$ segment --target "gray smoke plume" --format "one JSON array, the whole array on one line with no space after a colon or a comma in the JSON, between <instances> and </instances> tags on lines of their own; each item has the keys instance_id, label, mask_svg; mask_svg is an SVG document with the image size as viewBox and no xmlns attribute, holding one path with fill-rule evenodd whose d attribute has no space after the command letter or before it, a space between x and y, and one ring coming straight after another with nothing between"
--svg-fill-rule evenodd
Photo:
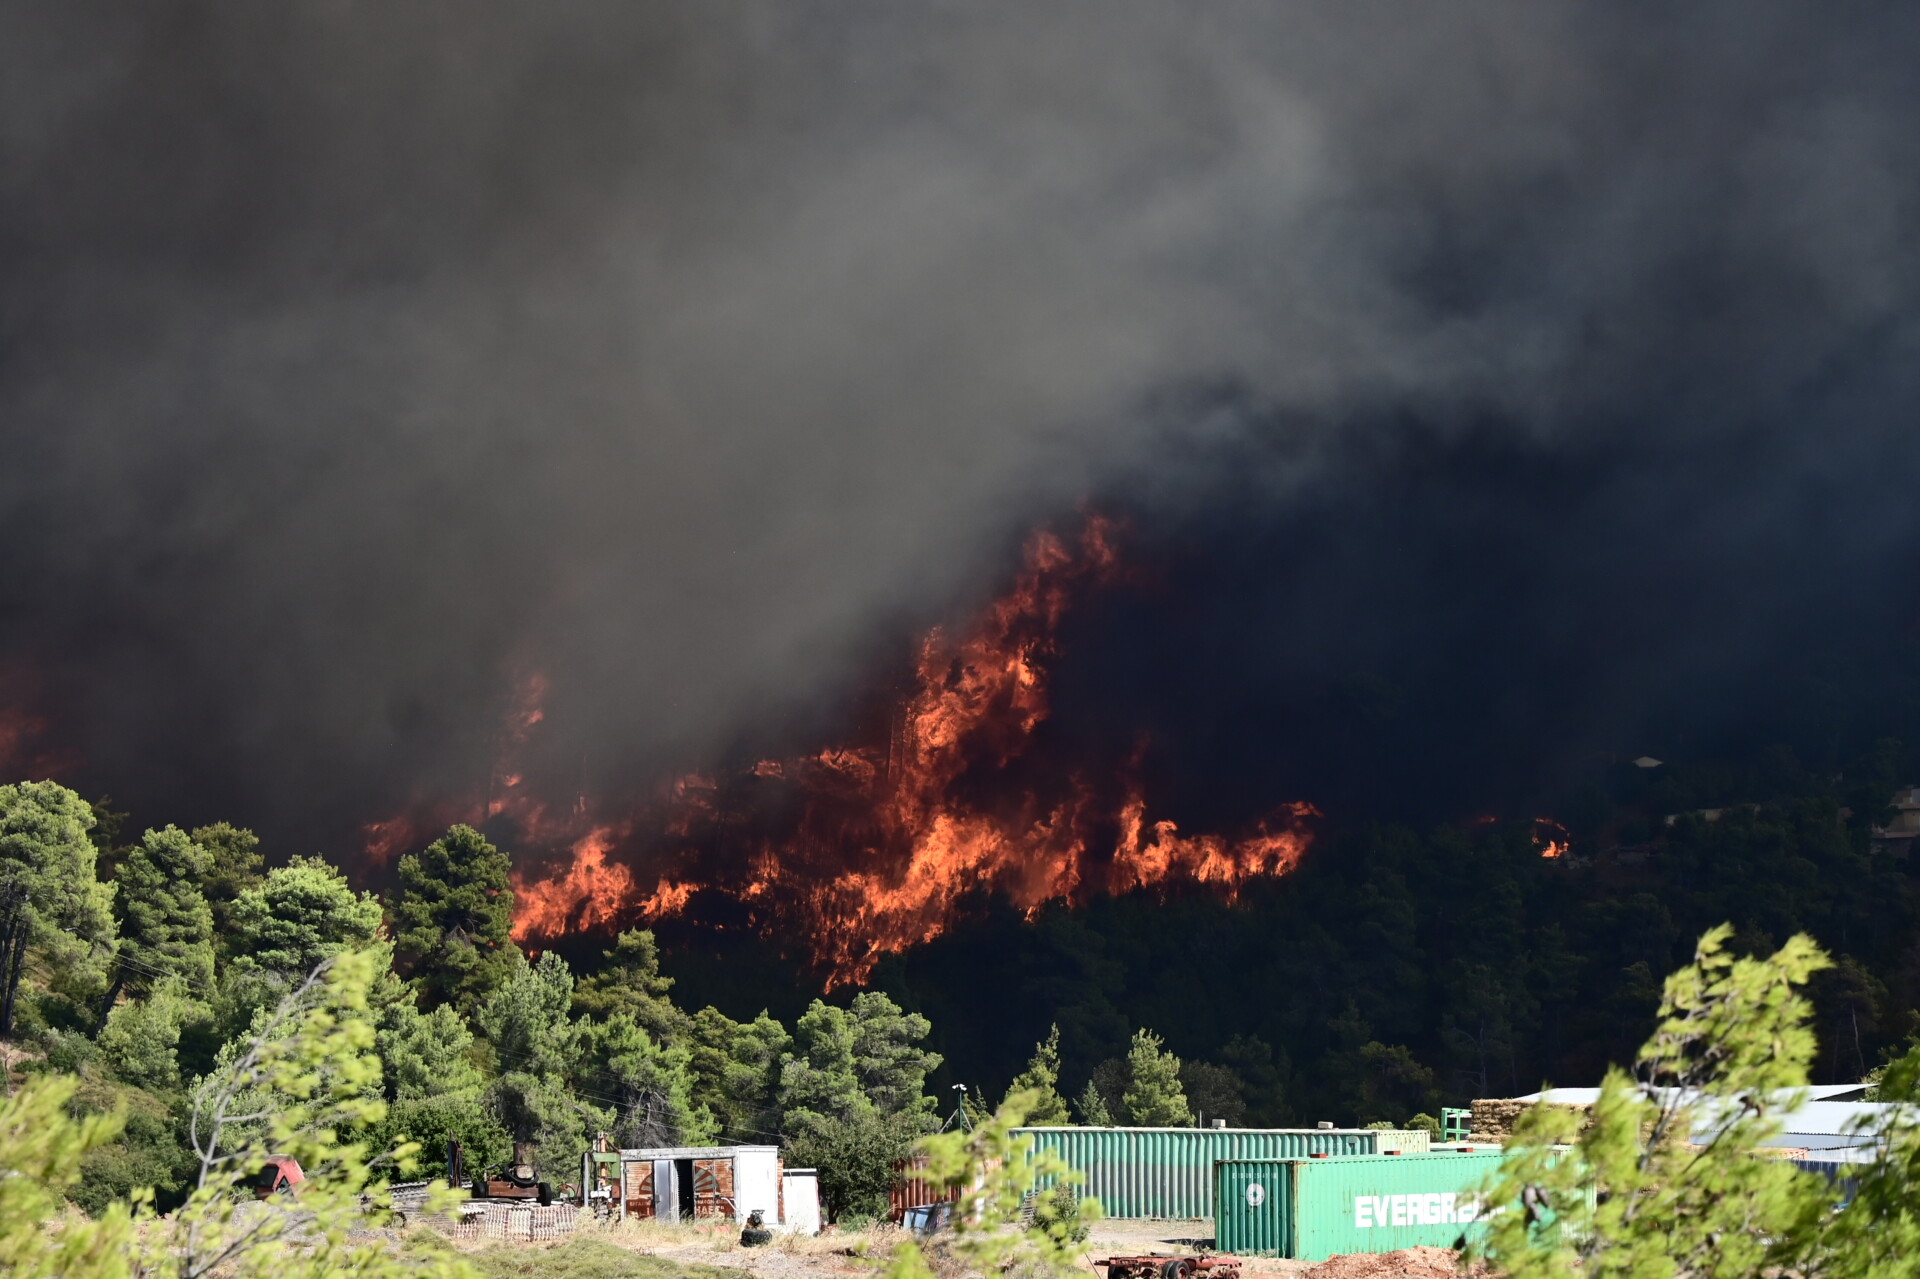
<instances>
[{"instance_id":1,"label":"gray smoke plume","mask_svg":"<svg viewBox=\"0 0 1920 1279\"><path fill-rule=\"evenodd\" d=\"M549 673L548 766L588 784L709 749L749 723L801 712L861 670L879 629L929 619L989 588L1023 528L1109 495L1176 523L1233 490L1282 507L1369 457L1418 478L1407 430L1438 451L1485 433L1568 458L1634 456L1611 499L1666 523L1666 551L1704 581L1820 504L1837 556L1909 545L1920 161L1920 13L1893 5L838 3L77 0L0 8L0 649L115 791L185 820L222 815L301 833L484 780L503 703L528 670Z\"/></svg>"}]
</instances>

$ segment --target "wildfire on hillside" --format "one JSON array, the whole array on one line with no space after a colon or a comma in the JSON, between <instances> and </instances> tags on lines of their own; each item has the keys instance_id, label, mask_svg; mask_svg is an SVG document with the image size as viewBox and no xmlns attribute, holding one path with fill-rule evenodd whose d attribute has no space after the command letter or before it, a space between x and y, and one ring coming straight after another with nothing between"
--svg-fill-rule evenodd
<instances>
[{"instance_id":1,"label":"wildfire on hillside","mask_svg":"<svg viewBox=\"0 0 1920 1279\"><path fill-rule=\"evenodd\" d=\"M720 774L683 774L651 801L608 821L584 798L562 814L529 793L510 757L540 721L546 680L529 676L515 702L486 814L508 819L528 842L568 847L560 869L548 876L517 878L514 936L528 942L699 911L702 893L719 893L760 932L806 940L830 985L860 981L881 956L936 937L949 927L967 899L987 889L1031 913L1046 903L1186 881L1209 886L1230 898L1251 878L1283 874L1297 864L1310 843L1311 804L1285 803L1241 836L1182 833L1172 821L1152 818L1137 773L1143 742L1124 765L1098 770L1047 759L1036 734L1049 714L1047 666L1059 651L1059 625L1077 595L1115 580L1120 570L1111 523L1095 516L1072 539L1044 531L1031 538L1016 582L963 631L933 630L920 643L905 694L892 700L885 740L837 745ZM651 866L649 889L631 867Z\"/></svg>"},{"instance_id":2,"label":"wildfire on hillside","mask_svg":"<svg viewBox=\"0 0 1920 1279\"><path fill-rule=\"evenodd\" d=\"M1566 855L1571 845L1571 834L1563 824L1551 818L1534 818L1534 844L1541 849L1540 856L1545 859L1557 859Z\"/></svg>"}]
</instances>

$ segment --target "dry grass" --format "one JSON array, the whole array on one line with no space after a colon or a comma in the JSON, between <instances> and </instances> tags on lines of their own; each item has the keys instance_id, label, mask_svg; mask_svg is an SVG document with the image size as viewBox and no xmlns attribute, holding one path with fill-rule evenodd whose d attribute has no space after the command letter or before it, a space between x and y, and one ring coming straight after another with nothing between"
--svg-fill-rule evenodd
<instances>
[{"instance_id":1,"label":"dry grass","mask_svg":"<svg viewBox=\"0 0 1920 1279\"><path fill-rule=\"evenodd\" d=\"M495 1245L473 1254L471 1259L486 1279L723 1279L725 1271L618 1246L605 1238L588 1234L550 1245Z\"/></svg>"},{"instance_id":2,"label":"dry grass","mask_svg":"<svg viewBox=\"0 0 1920 1279\"><path fill-rule=\"evenodd\" d=\"M778 1233L766 1247L743 1248L738 1242L740 1226L730 1221L664 1222L649 1219L610 1224L583 1217L572 1238L554 1243L467 1241L446 1244L469 1254L489 1279L576 1279L604 1275L612 1279L857 1279L872 1274L890 1255L903 1232L887 1223L855 1232L833 1231L818 1237Z\"/></svg>"}]
</instances>

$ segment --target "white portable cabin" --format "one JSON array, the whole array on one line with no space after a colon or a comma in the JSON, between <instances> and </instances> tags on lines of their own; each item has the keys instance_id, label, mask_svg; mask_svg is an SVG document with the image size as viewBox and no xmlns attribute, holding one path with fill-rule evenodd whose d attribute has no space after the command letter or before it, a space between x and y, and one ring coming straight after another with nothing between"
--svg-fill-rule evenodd
<instances>
[{"instance_id":1,"label":"white portable cabin","mask_svg":"<svg viewBox=\"0 0 1920 1279\"><path fill-rule=\"evenodd\" d=\"M822 1227L822 1218L818 1171L810 1169L784 1169L781 1176L783 1212L780 1227L789 1232L810 1235L818 1235Z\"/></svg>"},{"instance_id":2,"label":"white portable cabin","mask_svg":"<svg viewBox=\"0 0 1920 1279\"><path fill-rule=\"evenodd\" d=\"M769 1228L785 1222L782 1165L777 1146L718 1146L633 1149L620 1149L619 1216L668 1219L731 1219L742 1224L757 1210Z\"/></svg>"}]
</instances>

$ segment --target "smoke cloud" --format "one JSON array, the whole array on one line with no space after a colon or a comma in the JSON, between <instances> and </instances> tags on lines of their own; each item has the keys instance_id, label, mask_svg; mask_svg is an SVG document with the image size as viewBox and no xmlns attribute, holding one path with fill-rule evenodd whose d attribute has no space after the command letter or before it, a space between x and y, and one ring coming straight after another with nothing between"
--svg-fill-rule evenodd
<instances>
[{"instance_id":1,"label":"smoke cloud","mask_svg":"<svg viewBox=\"0 0 1920 1279\"><path fill-rule=\"evenodd\" d=\"M858 679L882 641L991 590L1024 529L1091 499L1123 511L1177 574L1165 592L1087 619L1071 732L1131 733L1130 719L1270 804L1367 761L1314 738L1372 686L1435 686L1432 723L1459 723L1495 687L1499 732L1563 732L1583 750L1655 724L1704 669L1762 672L1817 628L1897 630L1915 550L1920 14L1888 6L1730 5L779 4L79 1L4 5L0 86L0 675L87 759L87 774L160 820L232 817L299 844L337 838L401 802L483 785L512 689L534 669L551 678L541 765L562 785L598 786L719 748L748 728L808 717ZM1447 753L1436 727L1407 739Z\"/></svg>"}]
</instances>

